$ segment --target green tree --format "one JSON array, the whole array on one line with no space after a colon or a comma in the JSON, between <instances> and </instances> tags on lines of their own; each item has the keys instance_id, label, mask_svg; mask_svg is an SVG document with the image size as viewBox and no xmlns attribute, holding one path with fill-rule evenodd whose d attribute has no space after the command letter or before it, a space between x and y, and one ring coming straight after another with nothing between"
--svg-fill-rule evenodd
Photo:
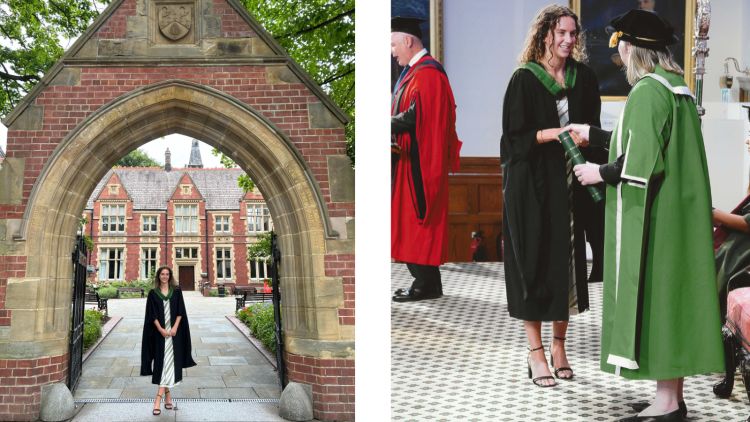
<instances>
[{"instance_id":1,"label":"green tree","mask_svg":"<svg viewBox=\"0 0 750 422\"><path fill-rule=\"evenodd\" d=\"M355 33L354 28L355 0L242 0L247 9L290 55L324 90L343 111L349 115L351 119L345 130L347 142L347 152L354 165L355 71Z\"/></svg>"},{"instance_id":2,"label":"green tree","mask_svg":"<svg viewBox=\"0 0 750 422\"><path fill-rule=\"evenodd\" d=\"M270 232L265 232L258 235L256 243L248 244L248 260L265 259L270 259L272 254L272 241L273 231L268 231Z\"/></svg>"},{"instance_id":3,"label":"green tree","mask_svg":"<svg viewBox=\"0 0 750 422\"><path fill-rule=\"evenodd\" d=\"M116 164L116 166L127 167L161 167L161 165L146 153L138 149L135 149L120 159Z\"/></svg>"},{"instance_id":4,"label":"green tree","mask_svg":"<svg viewBox=\"0 0 750 422\"><path fill-rule=\"evenodd\" d=\"M64 51L61 41L78 37L90 24L110 0L3 0L0 10L0 115L6 116L20 100L43 76L56 61L60 58Z\"/></svg>"},{"instance_id":5,"label":"green tree","mask_svg":"<svg viewBox=\"0 0 750 422\"><path fill-rule=\"evenodd\" d=\"M354 58L354 0L241 0L247 9L328 94L339 107L351 117L351 122L345 127L349 155L354 163L354 119L355 115L354 90L355 63ZM81 35L110 0L3 0L0 10L0 115L7 115L63 54L64 48L60 40L73 39Z\"/></svg>"}]
</instances>

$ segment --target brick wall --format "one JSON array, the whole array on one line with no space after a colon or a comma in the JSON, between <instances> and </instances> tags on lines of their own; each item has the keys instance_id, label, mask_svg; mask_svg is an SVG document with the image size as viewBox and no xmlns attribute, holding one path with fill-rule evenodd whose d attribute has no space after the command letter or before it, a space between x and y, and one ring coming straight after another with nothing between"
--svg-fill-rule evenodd
<instances>
[{"instance_id":1,"label":"brick wall","mask_svg":"<svg viewBox=\"0 0 750 422\"><path fill-rule=\"evenodd\" d=\"M355 365L353 359L324 359L308 357L285 353L287 365L287 374L289 382L297 382L312 385L315 419L330 421L353 421L355 417Z\"/></svg>"},{"instance_id":2,"label":"brick wall","mask_svg":"<svg viewBox=\"0 0 750 422\"><path fill-rule=\"evenodd\" d=\"M66 381L68 368L68 354L59 356L22 360L14 360L0 359L0 420L17 421L30 421L38 419L40 410L42 386L47 384Z\"/></svg>"},{"instance_id":3,"label":"brick wall","mask_svg":"<svg viewBox=\"0 0 750 422\"><path fill-rule=\"evenodd\" d=\"M343 280L344 305L338 310L339 322L343 325L354 325L355 317L355 302L354 293L355 287L354 280L354 275L355 271L353 254L340 254L338 255L329 255L325 257L325 270L326 276L337 277L341 277Z\"/></svg>"}]
</instances>

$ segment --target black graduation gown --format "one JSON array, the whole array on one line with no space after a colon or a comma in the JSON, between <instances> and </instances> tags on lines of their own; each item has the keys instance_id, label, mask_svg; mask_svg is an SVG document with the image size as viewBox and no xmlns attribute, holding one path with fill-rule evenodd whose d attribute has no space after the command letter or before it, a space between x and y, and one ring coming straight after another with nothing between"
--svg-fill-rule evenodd
<instances>
[{"instance_id":1,"label":"black graduation gown","mask_svg":"<svg viewBox=\"0 0 750 422\"><path fill-rule=\"evenodd\" d=\"M569 320L568 297L568 275L570 235L569 201L564 150L559 142L536 144L537 130L560 127L555 99L530 70L518 69L512 76L504 98L501 146L501 160L503 172L503 229L506 288L509 312L512 317L532 321ZM577 77L573 88L564 93L568 97L570 122L601 126L599 117L601 105L596 77L591 69L581 63L573 62L577 69ZM589 308L584 237L577 232L575 245L576 283L579 313ZM574 216L581 215L581 208L587 204L574 200Z\"/></svg>"},{"instance_id":2,"label":"black graduation gown","mask_svg":"<svg viewBox=\"0 0 750 422\"><path fill-rule=\"evenodd\" d=\"M157 318L163 328L165 326L163 301L153 289L147 297L142 342L141 367L140 376L152 375L152 383L158 385L161 380L164 359L165 339L157 330L153 322ZM180 288L175 288L170 300L171 325L174 326L177 315L182 317L177 333L173 338L174 363L175 375L175 383L181 381L183 368L196 366L191 353L191 340L188 319L182 294Z\"/></svg>"}]
</instances>

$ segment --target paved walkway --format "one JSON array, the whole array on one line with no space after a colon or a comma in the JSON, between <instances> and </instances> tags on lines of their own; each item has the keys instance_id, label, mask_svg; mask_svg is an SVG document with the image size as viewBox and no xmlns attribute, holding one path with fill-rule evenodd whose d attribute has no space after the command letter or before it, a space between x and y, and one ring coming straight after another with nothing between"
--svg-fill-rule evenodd
<instances>
[{"instance_id":1,"label":"paved walkway","mask_svg":"<svg viewBox=\"0 0 750 422\"><path fill-rule=\"evenodd\" d=\"M392 418L396 421L611 421L633 414L627 403L653 399L655 387L652 381L629 381L599 371L599 346L601 315L601 283L589 284L591 311L572 317L568 335L568 358L577 375L573 381L561 381L557 387L544 389L533 386L527 377L525 333L522 324L508 317L502 263L471 263L467 264L448 264L441 267L445 296L440 299L409 303L393 303L391 308L392 346L391 377L392 389L391 402ZM737 377L733 394L728 400L715 397L710 387L721 378L718 374L689 377L684 385L689 421L744 421L750 413L750 408L741 377ZM412 280L404 265L392 264L392 288L408 287ZM550 336L550 324L544 324L543 337L547 354ZM700 339L696 339L696 347L700 347Z\"/></svg>"},{"instance_id":2,"label":"paved walkway","mask_svg":"<svg viewBox=\"0 0 750 422\"><path fill-rule=\"evenodd\" d=\"M234 297L218 298L204 298L194 292L185 292L185 300L189 318L194 359L198 365L185 370L182 383L171 390L173 398L178 407L178 411L166 411L162 406L162 415L160 419L150 415L157 386L151 384L151 377L139 376L142 331L145 299L109 299L109 316L123 316L122 320L84 363L82 377L73 396L77 402L86 404L73 421L183 420L198 421L269 421L282 420L278 415L278 401L280 390L277 374L272 366L224 316L234 314L235 302Z\"/></svg>"}]
</instances>

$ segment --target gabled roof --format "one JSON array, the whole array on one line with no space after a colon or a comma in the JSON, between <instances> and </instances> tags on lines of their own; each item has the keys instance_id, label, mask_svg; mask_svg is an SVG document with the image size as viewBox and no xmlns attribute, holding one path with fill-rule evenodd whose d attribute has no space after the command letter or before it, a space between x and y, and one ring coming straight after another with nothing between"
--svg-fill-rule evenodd
<instances>
[{"instance_id":1,"label":"gabled roof","mask_svg":"<svg viewBox=\"0 0 750 422\"><path fill-rule=\"evenodd\" d=\"M245 195L237 183L237 178L244 173L242 169L177 169L167 172L160 168L128 167L118 167L110 171L100 180L87 202L86 209L92 209L94 201L105 186L112 173L116 173L132 199L134 210L166 210L168 201L177 187L183 175L187 174L205 199L207 210L238 210L241 201Z\"/></svg>"},{"instance_id":2,"label":"gabled roof","mask_svg":"<svg viewBox=\"0 0 750 422\"><path fill-rule=\"evenodd\" d=\"M288 67L300 80L327 108L341 123L346 124L349 120L346 114L341 110L309 75L289 55L284 49L249 13L239 0L213 0L227 2L276 56L255 56L247 59L237 58L231 60L236 64L279 63L279 59L285 61ZM51 68L47 71L43 77L2 121L6 127L10 127L13 123L36 98L54 79L66 65L77 66L97 61L106 62L98 58L83 60L74 58L84 46L112 16L126 0L112 0L109 5L88 28ZM205 63L205 58L180 57L176 59L162 60L163 64L169 62L174 64L185 63ZM124 65L135 59L123 57L117 57ZM149 57L150 60L161 59L158 57ZM215 57L217 61L224 60L220 57Z\"/></svg>"}]
</instances>

